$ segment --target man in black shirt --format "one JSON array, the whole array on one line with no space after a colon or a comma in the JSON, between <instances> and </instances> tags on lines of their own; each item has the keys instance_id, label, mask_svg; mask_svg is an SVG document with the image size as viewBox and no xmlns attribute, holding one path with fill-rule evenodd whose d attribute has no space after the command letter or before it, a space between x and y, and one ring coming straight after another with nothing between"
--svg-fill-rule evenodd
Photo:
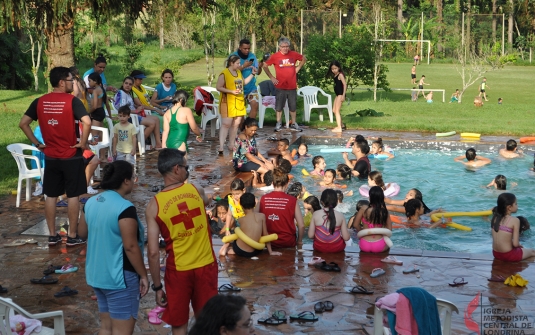
<instances>
[{"instance_id":1,"label":"man in black shirt","mask_svg":"<svg viewBox=\"0 0 535 335\"><path fill-rule=\"evenodd\" d=\"M366 140L359 139L353 142L352 149L352 153L356 156L357 160L349 160L347 152L342 153L345 162L349 167L353 169L352 175L361 179L367 179L368 175L371 170L371 166L369 160L367 156L370 150L369 146Z\"/></svg>"}]
</instances>

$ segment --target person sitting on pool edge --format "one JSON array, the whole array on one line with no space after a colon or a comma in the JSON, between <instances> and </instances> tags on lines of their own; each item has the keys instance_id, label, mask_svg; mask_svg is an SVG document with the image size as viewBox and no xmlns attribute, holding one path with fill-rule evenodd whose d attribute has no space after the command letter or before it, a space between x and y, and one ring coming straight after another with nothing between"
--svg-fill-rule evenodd
<instances>
[{"instance_id":1,"label":"person sitting on pool edge","mask_svg":"<svg viewBox=\"0 0 535 335\"><path fill-rule=\"evenodd\" d=\"M518 218L511 216L511 214L517 212L518 208L517 200L514 194L510 193L502 193L498 198L497 205L493 210L493 216L491 222L493 242L492 246L494 258L500 260L508 262L517 262L531 257L535 257L535 250L521 247L519 240L520 222Z\"/></svg>"},{"instance_id":2,"label":"person sitting on pool edge","mask_svg":"<svg viewBox=\"0 0 535 335\"><path fill-rule=\"evenodd\" d=\"M261 213L255 213L254 208L255 208L256 200L253 194L248 192L241 195L239 200L245 214L239 221L242 232L254 241L259 241L260 237L268 235L266 224L265 215ZM249 258L256 256L262 252L263 250L256 249L250 246L239 238L231 243L223 245L219 253L220 256L225 256L227 253ZM273 252L271 248L271 244L267 241L266 246L270 255L277 256L283 255L279 252ZM231 250L228 246L232 246Z\"/></svg>"},{"instance_id":3,"label":"person sitting on pool edge","mask_svg":"<svg viewBox=\"0 0 535 335\"><path fill-rule=\"evenodd\" d=\"M505 158L516 158L523 157L523 151L521 150L517 150L517 142L513 139L507 140L506 147L499 150L500 157L501 156Z\"/></svg>"},{"instance_id":4,"label":"person sitting on pool edge","mask_svg":"<svg viewBox=\"0 0 535 335\"><path fill-rule=\"evenodd\" d=\"M481 167L490 163L491 163L491 160L482 156L477 156L476 158L476 150L473 148L468 148L464 156L462 155L455 158L454 159L455 162L459 162L463 164L468 167L476 168L477 167ZM462 161L466 158L467 162Z\"/></svg>"}]
</instances>

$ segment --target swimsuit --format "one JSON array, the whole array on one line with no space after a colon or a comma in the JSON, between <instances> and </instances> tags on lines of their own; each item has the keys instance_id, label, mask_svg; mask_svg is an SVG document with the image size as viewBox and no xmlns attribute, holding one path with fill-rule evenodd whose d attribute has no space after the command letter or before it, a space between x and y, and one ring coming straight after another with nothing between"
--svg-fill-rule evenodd
<instances>
[{"instance_id":1,"label":"swimsuit","mask_svg":"<svg viewBox=\"0 0 535 335\"><path fill-rule=\"evenodd\" d=\"M359 246L362 252L378 253L383 252L385 249L386 243L384 240L384 236L380 239L375 241L370 241L363 239L365 238L360 238L359 242ZM368 226L368 228L366 229L377 228L383 228L383 226L381 225L377 225L377 227L373 224L369 222L364 218L362 218L362 222L363 224Z\"/></svg>"},{"instance_id":2,"label":"swimsuit","mask_svg":"<svg viewBox=\"0 0 535 335\"><path fill-rule=\"evenodd\" d=\"M508 252L498 252L493 250L493 255L495 259L498 259L503 261L516 262L521 261L523 256L522 248L520 247L514 247ZM504 222L504 224L500 225L499 227L499 231L503 231L503 232L512 234L513 232L513 228L507 227Z\"/></svg>"},{"instance_id":3,"label":"swimsuit","mask_svg":"<svg viewBox=\"0 0 535 335\"><path fill-rule=\"evenodd\" d=\"M178 149L184 142L186 145L186 151L189 152L189 149L187 143L187 139L189 135L190 130L189 123L180 123L176 120L177 112L178 114L178 109L173 112L175 113L171 112L171 118L169 124L169 132L168 137L166 143L167 148Z\"/></svg>"},{"instance_id":4,"label":"swimsuit","mask_svg":"<svg viewBox=\"0 0 535 335\"><path fill-rule=\"evenodd\" d=\"M339 74L333 78L334 82L334 91L336 95L343 95L343 84L341 80L339 78Z\"/></svg>"},{"instance_id":5,"label":"swimsuit","mask_svg":"<svg viewBox=\"0 0 535 335\"><path fill-rule=\"evenodd\" d=\"M240 248L237 244L237 240L232 243L232 248L235 254L242 257L249 257L247 258L253 257L261 253L264 250L260 250L256 249L254 251L250 252L245 251Z\"/></svg>"},{"instance_id":6,"label":"swimsuit","mask_svg":"<svg viewBox=\"0 0 535 335\"><path fill-rule=\"evenodd\" d=\"M328 221L328 216L326 216L324 223L320 226L315 226L315 235L313 245L313 249L320 252L329 253L334 253L343 251L345 248L345 243L341 236L341 227L337 226L331 235L329 228L325 227L325 225Z\"/></svg>"}]
</instances>

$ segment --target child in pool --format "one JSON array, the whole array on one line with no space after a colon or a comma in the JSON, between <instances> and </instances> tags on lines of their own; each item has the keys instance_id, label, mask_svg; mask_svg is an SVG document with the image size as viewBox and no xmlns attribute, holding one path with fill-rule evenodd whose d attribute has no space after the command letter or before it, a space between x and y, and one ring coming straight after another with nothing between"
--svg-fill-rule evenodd
<instances>
[{"instance_id":1,"label":"child in pool","mask_svg":"<svg viewBox=\"0 0 535 335\"><path fill-rule=\"evenodd\" d=\"M486 188L493 187L498 190L506 190L507 188L507 178L503 175L499 174L501 175L497 175L486 187L488 187ZM518 184L513 182L511 183L511 187L514 187Z\"/></svg>"},{"instance_id":2,"label":"child in pool","mask_svg":"<svg viewBox=\"0 0 535 335\"><path fill-rule=\"evenodd\" d=\"M225 236L225 232L226 220L228 219L227 214L229 210L229 205L227 199L220 199L216 204L215 208L211 211L207 211L210 217L210 226L212 235L217 235L221 237Z\"/></svg>"},{"instance_id":3,"label":"child in pool","mask_svg":"<svg viewBox=\"0 0 535 335\"><path fill-rule=\"evenodd\" d=\"M384 201L384 194L382 189L377 186L372 186L369 191L369 206L362 206L353 222L353 226L359 231L363 229L379 228L385 228L392 231L392 225L390 217ZM369 235L362 237L359 241L359 246L362 252L380 253L388 250L389 248L384 239L384 235L377 234L375 235ZM362 222L362 229L359 224L354 224Z\"/></svg>"},{"instance_id":4,"label":"child in pool","mask_svg":"<svg viewBox=\"0 0 535 335\"><path fill-rule=\"evenodd\" d=\"M378 139L372 142L372 147L370 151L370 154L379 155L385 155L389 157L387 158L391 158L396 157L392 154L392 150L388 147L385 147L385 146L382 141L382 138L378 138Z\"/></svg>"},{"instance_id":5,"label":"child in pool","mask_svg":"<svg viewBox=\"0 0 535 335\"><path fill-rule=\"evenodd\" d=\"M344 196L344 194L350 196L354 193L353 192L352 190L350 191L345 192L345 193L338 189L335 190L338 198L338 203L337 210L342 213L344 213L344 214L349 212L350 205L349 203L345 203L343 202Z\"/></svg>"},{"instance_id":6,"label":"child in pool","mask_svg":"<svg viewBox=\"0 0 535 335\"><path fill-rule=\"evenodd\" d=\"M520 227L519 231L521 235L525 232L525 231L530 230L530 225L528 221L525 217L521 216L516 217L518 218L520 223Z\"/></svg>"},{"instance_id":7,"label":"child in pool","mask_svg":"<svg viewBox=\"0 0 535 335\"><path fill-rule=\"evenodd\" d=\"M314 240L313 245L314 250L319 252L332 253L340 252L344 250L346 245L345 242L350 239L349 233L344 216L335 209L338 203L338 199L335 191L331 189L327 189L322 192L321 198L321 202L323 206L323 210L319 210L313 213L308 232L308 237Z\"/></svg>"},{"instance_id":8,"label":"child in pool","mask_svg":"<svg viewBox=\"0 0 535 335\"><path fill-rule=\"evenodd\" d=\"M323 176L324 174L324 170L326 166L325 159L321 156L315 156L312 160L312 162L314 170L309 173L312 176Z\"/></svg>"},{"instance_id":9,"label":"child in pool","mask_svg":"<svg viewBox=\"0 0 535 335\"><path fill-rule=\"evenodd\" d=\"M234 228L236 221L245 215L245 214L240 204L240 198L245 192L245 184L241 179L237 178L232 181L230 186L231 192L226 198L227 198L229 205L229 210L227 214L227 218L225 222L225 234L229 235L231 234L230 230Z\"/></svg>"},{"instance_id":10,"label":"child in pool","mask_svg":"<svg viewBox=\"0 0 535 335\"><path fill-rule=\"evenodd\" d=\"M336 177L336 171L333 169L326 169L323 175L323 181L319 183L320 186L332 188L347 188L347 185L335 184L334 181Z\"/></svg>"},{"instance_id":11,"label":"child in pool","mask_svg":"<svg viewBox=\"0 0 535 335\"><path fill-rule=\"evenodd\" d=\"M289 186L286 192L288 194L293 196L298 199L303 199L307 198L310 194L307 192L305 186L301 184L303 183L297 182L295 182Z\"/></svg>"},{"instance_id":12,"label":"child in pool","mask_svg":"<svg viewBox=\"0 0 535 335\"><path fill-rule=\"evenodd\" d=\"M271 170L268 171L264 174L263 183L258 182L258 177L257 173L254 169L252 172L253 173L252 186L255 188L263 188L261 189L265 191L268 190L273 190L273 171Z\"/></svg>"},{"instance_id":13,"label":"child in pool","mask_svg":"<svg viewBox=\"0 0 535 335\"><path fill-rule=\"evenodd\" d=\"M240 218L240 228L244 234L254 241L259 241L260 237L268 235L266 224L265 215L261 213L257 213L254 211L256 200L253 194L249 193L244 193L239 200L244 212L244 216ZM247 244L239 238L238 239L221 247L219 255L224 256L227 254L234 254L243 257L248 257L248 258L256 256L264 250L255 249ZM283 255L279 252L273 252L269 241L266 246L270 255L277 256ZM232 248L228 248L231 244Z\"/></svg>"},{"instance_id":14,"label":"child in pool","mask_svg":"<svg viewBox=\"0 0 535 335\"><path fill-rule=\"evenodd\" d=\"M403 213L405 213L405 209L404 207L405 203L411 199L417 199L421 201L424 207L424 214L431 214L443 212L444 210L441 208L432 211L429 207L427 207L423 200L423 194L418 189L414 188L407 192L405 199L401 200L394 200L389 198L385 198L385 202L389 211L393 211Z\"/></svg>"},{"instance_id":15,"label":"child in pool","mask_svg":"<svg viewBox=\"0 0 535 335\"><path fill-rule=\"evenodd\" d=\"M439 226L443 222L439 221L432 224L431 225L429 221L423 220L419 217L425 212L423 203L417 199L411 199L405 203L404 207L406 216L407 216L407 220L406 224L413 227L418 226L418 227L435 228Z\"/></svg>"},{"instance_id":16,"label":"child in pool","mask_svg":"<svg viewBox=\"0 0 535 335\"><path fill-rule=\"evenodd\" d=\"M304 205L303 203L305 214L303 218L305 227L309 227L312 218L312 214L316 211L321 209L321 206L319 200L316 196L311 195L304 199Z\"/></svg>"},{"instance_id":17,"label":"child in pool","mask_svg":"<svg viewBox=\"0 0 535 335\"><path fill-rule=\"evenodd\" d=\"M282 138L278 140L277 145L277 149L268 151L268 154L278 155L278 154L282 155L283 158L287 160L292 164L290 165L295 165L299 162L298 161L293 159L294 154L293 154L288 150L289 148L289 140L285 138Z\"/></svg>"},{"instance_id":18,"label":"child in pool","mask_svg":"<svg viewBox=\"0 0 535 335\"><path fill-rule=\"evenodd\" d=\"M369 206L369 204L370 204L368 200L359 200L356 205L356 211L353 216L352 215L348 221L348 228L354 228L356 227L352 227L357 224L354 220L356 217L358 213L363 206ZM361 223L358 223L358 225L361 225Z\"/></svg>"},{"instance_id":19,"label":"child in pool","mask_svg":"<svg viewBox=\"0 0 535 335\"><path fill-rule=\"evenodd\" d=\"M346 164L341 163L343 164L338 164L336 172L336 179L339 180L349 180L350 182L352 175L351 168Z\"/></svg>"},{"instance_id":20,"label":"child in pool","mask_svg":"<svg viewBox=\"0 0 535 335\"><path fill-rule=\"evenodd\" d=\"M513 139L511 139L506 142L506 147L499 150L500 157L501 156L505 158L518 158L523 157L523 151L521 150L517 150L517 142Z\"/></svg>"},{"instance_id":21,"label":"child in pool","mask_svg":"<svg viewBox=\"0 0 535 335\"><path fill-rule=\"evenodd\" d=\"M294 153L294 160L304 158L310 158L311 156L312 155L308 154L308 148L307 144L303 143L301 143L298 148L296 153Z\"/></svg>"},{"instance_id":22,"label":"child in pool","mask_svg":"<svg viewBox=\"0 0 535 335\"><path fill-rule=\"evenodd\" d=\"M492 161L488 158L476 155L476 151L474 148L470 148L468 149L467 149L465 154L463 157L462 155L455 158L454 159L455 162L459 162L463 164L468 167L474 168L481 167L490 163ZM462 161L466 158L466 162Z\"/></svg>"},{"instance_id":23,"label":"child in pool","mask_svg":"<svg viewBox=\"0 0 535 335\"><path fill-rule=\"evenodd\" d=\"M518 218L510 216L511 214L517 212L518 208L517 201L515 195L511 193L503 193L498 196L497 205L493 211L493 216L491 221L493 242L492 248L494 258L500 260L508 262L517 262L530 257L535 257L535 250L524 248L520 245L519 240L520 222Z\"/></svg>"},{"instance_id":24,"label":"child in pool","mask_svg":"<svg viewBox=\"0 0 535 335\"><path fill-rule=\"evenodd\" d=\"M373 171L369 173L368 178L368 183L369 187L378 186L384 191L391 187L392 183L385 184L383 180L381 172L377 171Z\"/></svg>"}]
</instances>

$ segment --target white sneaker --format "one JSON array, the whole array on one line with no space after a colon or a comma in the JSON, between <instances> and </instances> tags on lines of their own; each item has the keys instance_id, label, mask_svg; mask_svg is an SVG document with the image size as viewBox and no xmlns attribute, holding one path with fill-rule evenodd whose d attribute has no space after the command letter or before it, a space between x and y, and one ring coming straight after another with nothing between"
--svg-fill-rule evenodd
<instances>
[{"instance_id":1,"label":"white sneaker","mask_svg":"<svg viewBox=\"0 0 535 335\"><path fill-rule=\"evenodd\" d=\"M98 193L99 192L91 187L93 186L88 186L87 189L87 194L89 194L93 195Z\"/></svg>"},{"instance_id":2,"label":"white sneaker","mask_svg":"<svg viewBox=\"0 0 535 335\"><path fill-rule=\"evenodd\" d=\"M279 132L280 131L282 127L281 123L277 123L274 129L275 132Z\"/></svg>"},{"instance_id":3,"label":"white sneaker","mask_svg":"<svg viewBox=\"0 0 535 335\"><path fill-rule=\"evenodd\" d=\"M41 182L37 182L36 185L35 192L32 193L33 196L38 196L42 195L42 191L43 191L42 187L42 183Z\"/></svg>"}]
</instances>

